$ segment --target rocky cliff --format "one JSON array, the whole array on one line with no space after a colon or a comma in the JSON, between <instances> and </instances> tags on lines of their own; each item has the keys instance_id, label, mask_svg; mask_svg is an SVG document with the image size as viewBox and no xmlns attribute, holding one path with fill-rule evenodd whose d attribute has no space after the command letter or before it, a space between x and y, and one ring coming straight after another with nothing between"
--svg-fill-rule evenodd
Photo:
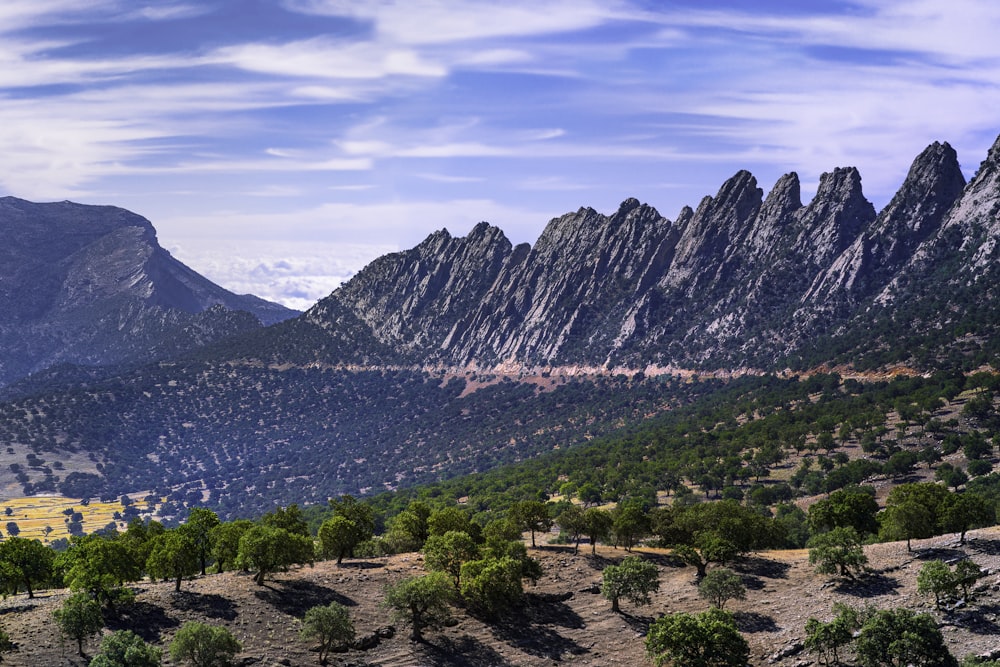
<instances>
[{"instance_id":1,"label":"rocky cliff","mask_svg":"<svg viewBox=\"0 0 1000 667\"><path fill-rule=\"evenodd\" d=\"M897 307L913 295L915 282L938 302L963 284L986 285L979 277L995 269L1000 199L1000 149L996 145L972 182L966 185L954 150L946 143L933 143L915 159L896 196L878 213L863 194L861 174L851 166L823 174L814 199L803 206L797 174L781 177L765 198L753 175L741 170L695 209L684 208L673 222L635 199L628 199L610 216L585 208L552 220L533 247L512 247L500 231L483 223L462 239L440 231L412 250L381 258L307 314L308 321L332 329L331 303L366 323L375 339L393 346L414 362L485 368L572 366L646 368L650 366L771 367L817 357L819 345L844 350L844 336L855 336L859 327L900 320Z\"/></svg>"},{"instance_id":2,"label":"rocky cliff","mask_svg":"<svg viewBox=\"0 0 1000 667\"><path fill-rule=\"evenodd\" d=\"M149 360L170 356L221 338L292 317L296 312L251 296L239 296L222 289L179 262L159 246L150 221L117 207L79 205L69 202L37 204L9 197L0 199L0 369L0 386L57 363L100 365Z\"/></svg>"}]
</instances>

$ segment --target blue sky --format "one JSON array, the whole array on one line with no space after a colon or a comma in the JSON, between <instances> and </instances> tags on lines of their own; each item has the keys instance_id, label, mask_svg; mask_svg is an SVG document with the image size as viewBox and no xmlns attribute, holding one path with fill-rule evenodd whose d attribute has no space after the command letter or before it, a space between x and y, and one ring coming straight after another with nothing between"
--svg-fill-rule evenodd
<instances>
[{"instance_id":1,"label":"blue sky","mask_svg":"<svg viewBox=\"0 0 1000 667\"><path fill-rule=\"evenodd\" d=\"M881 208L897 188L914 156L935 139L952 143L970 176L1000 132L1000 4L987 0L858 0L854 2L585 0L466 2L435 0L159 0L5 0L0 6L0 192L36 201L62 200L121 205L152 219L164 247L223 286L305 308L381 253L412 246L441 226L460 236L482 219L500 226L514 242L533 241L550 218L586 205L608 213L633 195L673 219L684 204L694 206L740 168L752 170L765 192L785 172L798 171L808 200L821 173L839 166L858 166L868 198Z\"/></svg>"}]
</instances>

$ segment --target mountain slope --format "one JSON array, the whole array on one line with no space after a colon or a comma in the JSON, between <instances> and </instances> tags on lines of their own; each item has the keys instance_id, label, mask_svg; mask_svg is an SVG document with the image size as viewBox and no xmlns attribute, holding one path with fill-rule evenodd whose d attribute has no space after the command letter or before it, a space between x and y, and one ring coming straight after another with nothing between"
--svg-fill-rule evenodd
<instances>
[{"instance_id":1,"label":"mountain slope","mask_svg":"<svg viewBox=\"0 0 1000 667\"><path fill-rule=\"evenodd\" d=\"M144 361L172 356L220 338L292 317L296 312L251 296L240 296L224 290L177 261L158 245L151 222L126 210L107 206L86 206L69 202L38 204L8 197L0 199L0 312L5 313L0 326L0 386L58 363L97 365Z\"/></svg>"}]
</instances>

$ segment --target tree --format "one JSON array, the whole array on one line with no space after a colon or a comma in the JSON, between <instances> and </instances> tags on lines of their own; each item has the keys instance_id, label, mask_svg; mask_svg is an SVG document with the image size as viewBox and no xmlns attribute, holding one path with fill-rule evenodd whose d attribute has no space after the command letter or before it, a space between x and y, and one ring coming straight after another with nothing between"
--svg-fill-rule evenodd
<instances>
[{"instance_id":1,"label":"tree","mask_svg":"<svg viewBox=\"0 0 1000 667\"><path fill-rule=\"evenodd\" d=\"M324 665L330 650L346 645L354 639L355 631L347 608L335 601L326 606L317 606L308 610L305 615L300 635L303 640L319 640L319 662Z\"/></svg>"},{"instance_id":2,"label":"tree","mask_svg":"<svg viewBox=\"0 0 1000 667\"><path fill-rule=\"evenodd\" d=\"M553 522L549 512L548 506L540 501L527 500L514 503L508 510L508 517L518 525L522 531L530 531L532 548L536 547L535 533L547 531L551 528Z\"/></svg>"},{"instance_id":3,"label":"tree","mask_svg":"<svg viewBox=\"0 0 1000 667\"><path fill-rule=\"evenodd\" d=\"M628 551L650 532L650 524L648 513L641 507L636 504L628 504L623 506L619 506L612 514L613 519L612 530L615 536L616 544L620 543Z\"/></svg>"},{"instance_id":4,"label":"tree","mask_svg":"<svg viewBox=\"0 0 1000 667\"><path fill-rule=\"evenodd\" d=\"M104 622L99 603L88 595L81 592L72 595L66 599L61 607L53 612L53 616L62 634L78 642L78 653L83 656L83 643L89 637L99 633L104 626Z\"/></svg>"},{"instance_id":5,"label":"tree","mask_svg":"<svg viewBox=\"0 0 1000 667\"><path fill-rule=\"evenodd\" d=\"M706 532L699 536L695 544L679 544L673 547L673 554L680 558L684 563L696 567L696 578L699 580L706 576L708 563L725 563L731 561L738 553L737 549L732 542L714 533Z\"/></svg>"},{"instance_id":6,"label":"tree","mask_svg":"<svg viewBox=\"0 0 1000 667\"><path fill-rule=\"evenodd\" d=\"M968 491L960 494L956 493L951 494L943 501L939 514L940 526L942 530L960 533L960 544L965 544L966 533L969 529L991 525L995 520L994 506L983 496Z\"/></svg>"},{"instance_id":7,"label":"tree","mask_svg":"<svg viewBox=\"0 0 1000 667\"><path fill-rule=\"evenodd\" d=\"M240 643L227 628L194 621L187 621L179 629L169 647L170 658L176 662L189 662L196 667L228 667L233 664L233 658L243 649Z\"/></svg>"},{"instance_id":8,"label":"tree","mask_svg":"<svg viewBox=\"0 0 1000 667\"><path fill-rule=\"evenodd\" d=\"M331 499L329 503L334 512L334 517L323 524L332 523L327 532L330 544L335 546L338 565L342 562L343 557L352 556L356 546L362 542L372 538L375 523L374 511L370 505L357 501L353 496L344 494L337 499Z\"/></svg>"},{"instance_id":9,"label":"tree","mask_svg":"<svg viewBox=\"0 0 1000 667\"><path fill-rule=\"evenodd\" d=\"M601 592L604 597L611 601L613 612L620 613L619 600L624 598L639 606L650 604L650 593L659 590L659 573L655 564L643 560L637 556L627 556L618 566L611 565L603 569Z\"/></svg>"},{"instance_id":10,"label":"tree","mask_svg":"<svg viewBox=\"0 0 1000 667\"><path fill-rule=\"evenodd\" d=\"M308 524L302 511L297 504L292 504L287 507L280 507L269 513L264 515L261 519L261 523L265 526L282 529L293 535L298 535L307 537L310 535Z\"/></svg>"},{"instance_id":11,"label":"tree","mask_svg":"<svg viewBox=\"0 0 1000 667\"><path fill-rule=\"evenodd\" d=\"M592 507L586 510L583 517L584 525L584 533L588 538L591 544L592 550L592 554L596 554L596 546L597 542L606 540L611 530L613 523L613 519L610 513L604 510Z\"/></svg>"},{"instance_id":12,"label":"tree","mask_svg":"<svg viewBox=\"0 0 1000 667\"><path fill-rule=\"evenodd\" d=\"M658 667L668 663L673 667L744 667L749 662L749 646L736 627L733 617L727 612L714 608L697 615L683 613L667 614L656 620L650 627L645 642L647 652Z\"/></svg>"},{"instance_id":13,"label":"tree","mask_svg":"<svg viewBox=\"0 0 1000 667\"><path fill-rule=\"evenodd\" d=\"M301 535L290 533L286 530L265 525L257 525L246 531L240 539L236 563L238 567L257 570L254 580L256 584L262 585L268 575L281 570L285 570L293 564L300 564L312 561L313 553L312 539Z\"/></svg>"},{"instance_id":14,"label":"tree","mask_svg":"<svg viewBox=\"0 0 1000 667\"><path fill-rule=\"evenodd\" d=\"M167 532L155 539L146 564L147 571L152 578L172 578L175 582L175 591L180 591L182 579L186 576L195 574L199 568L199 556L200 548L191 536L190 531L183 531L179 528Z\"/></svg>"},{"instance_id":15,"label":"tree","mask_svg":"<svg viewBox=\"0 0 1000 667\"><path fill-rule=\"evenodd\" d=\"M160 667L162 656L162 650L145 642L141 637L129 630L120 630L107 635L102 639L100 652L89 662L89 667Z\"/></svg>"},{"instance_id":16,"label":"tree","mask_svg":"<svg viewBox=\"0 0 1000 667\"><path fill-rule=\"evenodd\" d=\"M859 615L856 610L841 603L834 603L835 618L829 622L822 622L813 617L809 618L805 626L806 637L804 642L806 650L817 655L822 665L840 665L839 650L853 641L855 631L859 625Z\"/></svg>"},{"instance_id":17,"label":"tree","mask_svg":"<svg viewBox=\"0 0 1000 667\"><path fill-rule=\"evenodd\" d=\"M431 513L427 519L428 531L428 535L442 535L447 532L453 530L464 532L472 535L472 531L471 522L468 513L455 506L440 509Z\"/></svg>"},{"instance_id":18,"label":"tree","mask_svg":"<svg viewBox=\"0 0 1000 667\"><path fill-rule=\"evenodd\" d=\"M970 587L984 574L979 565L970 560L966 559L958 562L955 567L954 574L955 582L962 590L963 597L966 601L970 599Z\"/></svg>"},{"instance_id":19,"label":"tree","mask_svg":"<svg viewBox=\"0 0 1000 667\"><path fill-rule=\"evenodd\" d=\"M126 582L138 580L141 575L142 567L134 561L134 555L125 542L119 539L91 535L74 538L68 549L57 557L55 566L63 572L63 579L72 591L84 591L111 611L115 610L115 603L135 597L131 592L123 587Z\"/></svg>"},{"instance_id":20,"label":"tree","mask_svg":"<svg viewBox=\"0 0 1000 667\"><path fill-rule=\"evenodd\" d=\"M344 516L338 515L323 522L318 532L318 536L320 547L320 555L324 558L336 557L337 565L341 564L344 557L350 555L361 540L361 529L352 521Z\"/></svg>"},{"instance_id":21,"label":"tree","mask_svg":"<svg viewBox=\"0 0 1000 667\"><path fill-rule=\"evenodd\" d=\"M721 610L729 599L743 600L746 596L746 589L739 575L727 568L718 568L708 573L698 584L699 595L707 600L717 608Z\"/></svg>"},{"instance_id":22,"label":"tree","mask_svg":"<svg viewBox=\"0 0 1000 667\"><path fill-rule=\"evenodd\" d=\"M578 553L580 541L586 530L586 525L584 517L585 511L577 505L570 504L557 516L556 523L565 534L569 535L570 540L574 542L574 553Z\"/></svg>"},{"instance_id":23,"label":"tree","mask_svg":"<svg viewBox=\"0 0 1000 667\"><path fill-rule=\"evenodd\" d=\"M956 594L958 587L956 579L951 569L942 560L932 560L924 563L919 572L917 579L917 592L923 594L933 594L935 599L935 608L940 609L943 600Z\"/></svg>"},{"instance_id":24,"label":"tree","mask_svg":"<svg viewBox=\"0 0 1000 667\"><path fill-rule=\"evenodd\" d=\"M934 483L913 483L896 486L890 492L886 502L886 509L879 515L880 529L880 536L886 540L905 539L907 543L907 550L912 552L911 539L921 539L933 536L939 524L939 511L949 494L946 488Z\"/></svg>"},{"instance_id":25,"label":"tree","mask_svg":"<svg viewBox=\"0 0 1000 667\"><path fill-rule=\"evenodd\" d=\"M512 607L523 599L522 572L522 564L516 559L509 556L503 556L499 558L490 558L465 562L461 568L461 593L463 598L474 607L489 615L495 615Z\"/></svg>"},{"instance_id":26,"label":"tree","mask_svg":"<svg viewBox=\"0 0 1000 667\"><path fill-rule=\"evenodd\" d=\"M832 492L828 498L817 502L810 506L808 513L810 530L814 533L832 530L833 528L851 526L861 535L878 532L876 517L879 507L872 487L848 487Z\"/></svg>"},{"instance_id":27,"label":"tree","mask_svg":"<svg viewBox=\"0 0 1000 667\"><path fill-rule=\"evenodd\" d=\"M837 574L851 579L855 578L854 571L861 573L867 563L867 559L857 532L854 527L838 527L827 533L822 533L811 538L808 543L809 548L809 562L816 566L816 572L823 574Z\"/></svg>"},{"instance_id":28,"label":"tree","mask_svg":"<svg viewBox=\"0 0 1000 667\"><path fill-rule=\"evenodd\" d=\"M460 579L463 564L479 558L479 548L467 533L460 531L449 531L442 535L431 535L425 543L423 551L425 556L425 565L429 570L445 572L453 578L456 590L460 589Z\"/></svg>"},{"instance_id":29,"label":"tree","mask_svg":"<svg viewBox=\"0 0 1000 667\"><path fill-rule=\"evenodd\" d=\"M239 550L239 541L246 532L255 525L251 520L238 519L223 523L212 529L212 555L216 563L217 571L221 573L225 565L236 562Z\"/></svg>"},{"instance_id":30,"label":"tree","mask_svg":"<svg viewBox=\"0 0 1000 667\"><path fill-rule=\"evenodd\" d=\"M862 626L855 644L857 659L863 667L905 667L911 665L915 667L957 667L957 661L948 650L935 620L928 614L919 614L904 608L876 611Z\"/></svg>"},{"instance_id":31,"label":"tree","mask_svg":"<svg viewBox=\"0 0 1000 667\"><path fill-rule=\"evenodd\" d=\"M17 537L10 537L0 544L0 562L9 564L11 571L24 586L30 599L34 597L33 584L38 584L48 580L53 572L54 552L36 539L29 539Z\"/></svg>"},{"instance_id":32,"label":"tree","mask_svg":"<svg viewBox=\"0 0 1000 667\"><path fill-rule=\"evenodd\" d=\"M213 529L220 525L220 519L216 513L205 508L190 508L188 518L182 529L188 534L195 546L200 566L200 574L205 575L207 562L212 550Z\"/></svg>"},{"instance_id":33,"label":"tree","mask_svg":"<svg viewBox=\"0 0 1000 667\"><path fill-rule=\"evenodd\" d=\"M411 625L411 640L423 642L423 629L440 627L450 619L449 605L455 598L455 589L448 576L442 572L432 572L426 575L404 579L386 589L383 604L392 609L396 618Z\"/></svg>"}]
</instances>

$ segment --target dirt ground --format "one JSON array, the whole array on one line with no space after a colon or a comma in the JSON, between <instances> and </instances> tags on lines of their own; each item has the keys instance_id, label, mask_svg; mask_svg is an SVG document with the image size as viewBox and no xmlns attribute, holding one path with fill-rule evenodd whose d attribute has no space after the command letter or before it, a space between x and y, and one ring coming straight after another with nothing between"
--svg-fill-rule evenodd
<instances>
[{"instance_id":1,"label":"dirt ground","mask_svg":"<svg viewBox=\"0 0 1000 667\"><path fill-rule=\"evenodd\" d=\"M727 604L752 647L751 664L807 667L813 658L801 648L806 620L812 615L828 621L834 602L882 607L904 606L934 613L955 657L1000 651L1000 527L971 532L966 547L959 547L954 535L913 542L915 552L908 553L904 542L866 546L872 572L862 582L850 584L813 573L804 550L760 553L736 563L747 587L747 599ZM678 611L701 612L709 607L694 588L694 568L676 566L665 552L638 550L661 567L661 588L648 608L622 603L623 614L615 614L598 592L602 568L625 557L623 551L600 547L595 557L584 544L577 555L568 547L551 546L532 551L541 560L545 574L536 586L528 585L525 606L503 621L487 624L456 608L454 626L427 632L426 644L411 643L406 626L397 626L392 637L381 637L373 648L332 654L329 664L361 666L451 665L456 666L530 665L650 665L642 641L647 627L661 613ZM417 553L363 561L325 562L277 575L262 588L244 573L211 574L184 582L181 593L174 593L172 584L145 582L137 586L137 603L120 618L109 622L110 629L128 628L166 648L181 623L195 619L228 627L244 645L236 664L269 666L317 665L318 653L298 636L302 616L308 608L336 600L349 607L358 636L373 636L394 623L380 603L385 583L423 572L422 559ZM74 642L60 638L51 614L69 592L43 591L32 601L22 594L0 602L0 621L18 647L4 657L6 665L85 665ZM935 612L932 601L916 593L916 573L927 558L954 559L965 554L989 572L977 587L982 590L970 607L950 612ZM99 643L97 637L84 646L88 655L96 653Z\"/></svg>"}]
</instances>

